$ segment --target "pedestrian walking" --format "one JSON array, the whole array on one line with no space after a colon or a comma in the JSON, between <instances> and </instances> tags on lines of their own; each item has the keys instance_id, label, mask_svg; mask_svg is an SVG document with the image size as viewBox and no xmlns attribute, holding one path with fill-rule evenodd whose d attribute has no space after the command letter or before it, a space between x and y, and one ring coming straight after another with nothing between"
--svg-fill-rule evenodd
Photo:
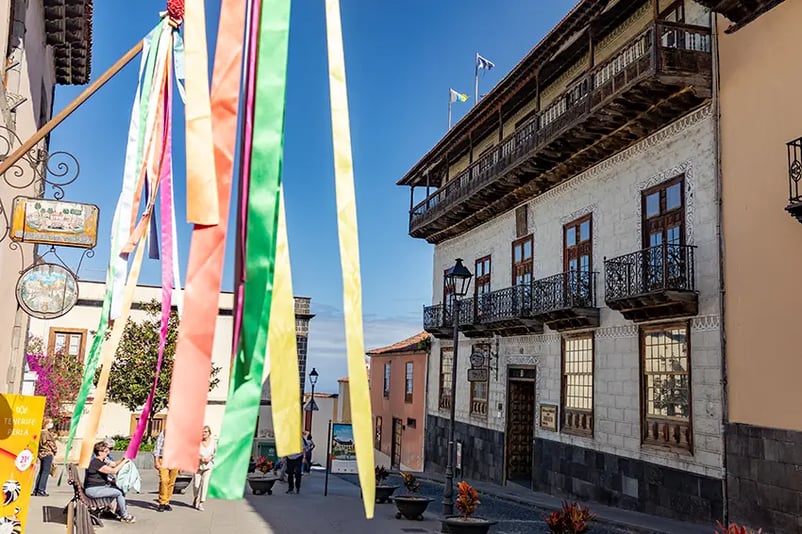
<instances>
[{"instance_id":1,"label":"pedestrian walking","mask_svg":"<svg viewBox=\"0 0 802 534\"><path fill-rule=\"evenodd\" d=\"M309 473L311 472L312 458L312 452L315 447L315 443L314 442L310 431L306 431L304 438L306 443L304 449L305 450L304 457L304 461L303 468L304 472Z\"/></svg>"},{"instance_id":2,"label":"pedestrian walking","mask_svg":"<svg viewBox=\"0 0 802 534\"><path fill-rule=\"evenodd\" d=\"M154 465L159 473L159 493L157 511L161 512L168 511L173 511L170 503L174 490L176 479L178 475L179 469L170 469L163 465L162 461L165 439L165 430L159 432L153 452L154 460ZM164 423L166 429L166 418Z\"/></svg>"},{"instance_id":3,"label":"pedestrian walking","mask_svg":"<svg viewBox=\"0 0 802 534\"><path fill-rule=\"evenodd\" d=\"M38 475L35 482L33 496L48 496L47 489L47 485L53 464L54 456L57 451L57 444L51 431L54 427L52 418L46 417L43 422L43 427L40 435L38 455L40 465Z\"/></svg>"},{"instance_id":4,"label":"pedestrian walking","mask_svg":"<svg viewBox=\"0 0 802 534\"><path fill-rule=\"evenodd\" d=\"M198 469L193 478L193 491L194 495L193 506L200 511L205 510L203 505L207 496L209 482L216 452L216 443L212 436L210 427L208 425L203 427L200 449L200 460Z\"/></svg>"}]
</instances>

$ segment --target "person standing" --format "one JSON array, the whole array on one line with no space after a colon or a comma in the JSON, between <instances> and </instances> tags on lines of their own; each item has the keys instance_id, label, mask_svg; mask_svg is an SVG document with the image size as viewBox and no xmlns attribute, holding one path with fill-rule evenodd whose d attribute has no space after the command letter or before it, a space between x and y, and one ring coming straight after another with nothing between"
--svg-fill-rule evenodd
<instances>
[{"instance_id":1,"label":"person standing","mask_svg":"<svg viewBox=\"0 0 802 534\"><path fill-rule=\"evenodd\" d=\"M287 467L288 485L288 489L286 493L293 493L293 485L295 494L300 494L302 471L302 465L306 453L309 448L309 443L304 435L302 439L302 451L296 454L288 456L286 461Z\"/></svg>"},{"instance_id":2,"label":"person standing","mask_svg":"<svg viewBox=\"0 0 802 534\"><path fill-rule=\"evenodd\" d=\"M57 444L51 431L54 425L51 417L46 417L43 422L43 427L40 435L38 455L40 466L37 478L35 482L33 496L48 496L47 489L47 485L53 463L55 453L57 452Z\"/></svg>"},{"instance_id":3,"label":"person standing","mask_svg":"<svg viewBox=\"0 0 802 534\"><path fill-rule=\"evenodd\" d=\"M162 463L165 439L165 432L163 429L158 435L153 452L154 460L154 464L159 473L159 494L157 511L161 512L168 511L173 511L170 503L173 493L176 479L178 475L179 469L172 469L165 467ZM164 423L166 427L166 419Z\"/></svg>"},{"instance_id":4,"label":"person standing","mask_svg":"<svg viewBox=\"0 0 802 534\"><path fill-rule=\"evenodd\" d=\"M305 442L304 445L304 460L303 471L307 473L311 473L312 457L312 452L315 447L315 444L309 431L306 431L304 437Z\"/></svg>"},{"instance_id":5,"label":"person standing","mask_svg":"<svg viewBox=\"0 0 802 534\"><path fill-rule=\"evenodd\" d=\"M200 511L204 510L203 504L206 500L211 472L216 452L216 444L212 436L210 427L208 425L203 427L200 449L200 461L198 469L194 476L193 483L193 489L194 497L193 506Z\"/></svg>"}]
</instances>

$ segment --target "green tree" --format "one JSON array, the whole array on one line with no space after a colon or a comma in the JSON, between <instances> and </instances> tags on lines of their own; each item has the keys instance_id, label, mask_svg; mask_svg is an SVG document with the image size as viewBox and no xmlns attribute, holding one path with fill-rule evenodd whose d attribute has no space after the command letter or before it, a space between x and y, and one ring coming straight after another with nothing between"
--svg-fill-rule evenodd
<instances>
[{"instance_id":1,"label":"green tree","mask_svg":"<svg viewBox=\"0 0 802 534\"><path fill-rule=\"evenodd\" d=\"M116 353L115 361L112 366L108 387L108 400L125 405L132 413L140 410L145 403L152 387L158 356L161 325L161 303L155 300L143 305L146 316L142 321L137 322L129 318ZM160 376L148 422L146 436L151 434L153 416L167 406L178 334L179 319L177 312L171 311L167 336ZM219 384L218 374L222 368L213 366L210 375L209 391ZM95 379L95 384L99 376L99 369Z\"/></svg>"}]
</instances>

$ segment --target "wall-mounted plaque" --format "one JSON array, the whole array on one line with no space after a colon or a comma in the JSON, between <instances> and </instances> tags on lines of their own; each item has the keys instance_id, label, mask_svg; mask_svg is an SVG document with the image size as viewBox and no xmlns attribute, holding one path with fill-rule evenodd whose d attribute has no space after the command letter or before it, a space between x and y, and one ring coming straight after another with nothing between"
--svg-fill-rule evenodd
<instances>
[{"instance_id":1,"label":"wall-mounted plaque","mask_svg":"<svg viewBox=\"0 0 802 534\"><path fill-rule=\"evenodd\" d=\"M94 248L97 240L97 232L99 209L97 205L17 196L13 201L12 218L10 237L13 241L90 248Z\"/></svg>"},{"instance_id":2,"label":"wall-mounted plaque","mask_svg":"<svg viewBox=\"0 0 802 534\"><path fill-rule=\"evenodd\" d=\"M41 319L53 319L64 315L69 312L76 303L78 298L78 285L75 277L68 269L56 264L43 263L34 266L23 272L18 281L16 288L16 296L19 304L25 312L34 317Z\"/></svg>"},{"instance_id":3,"label":"wall-mounted plaque","mask_svg":"<svg viewBox=\"0 0 802 534\"><path fill-rule=\"evenodd\" d=\"M549 404L541 404L540 409L540 427L552 431L557 431L557 417L558 409L557 405Z\"/></svg>"}]
</instances>

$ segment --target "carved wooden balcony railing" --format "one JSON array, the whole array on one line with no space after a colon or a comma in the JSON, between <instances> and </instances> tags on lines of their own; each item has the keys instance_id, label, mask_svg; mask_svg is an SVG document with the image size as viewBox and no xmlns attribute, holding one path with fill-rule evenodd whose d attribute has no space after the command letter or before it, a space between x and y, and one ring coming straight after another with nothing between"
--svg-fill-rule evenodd
<instances>
[{"instance_id":1,"label":"carved wooden balcony railing","mask_svg":"<svg viewBox=\"0 0 802 534\"><path fill-rule=\"evenodd\" d=\"M589 410L585 410L566 408L563 411L563 431L574 434L591 436L593 433L593 412Z\"/></svg>"},{"instance_id":2,"label":"carved wooden balcony railing","mask_svg":"<svg viewBox=\"0 0 802 534\"><path fill-rule=\"evenodd\" d=\"M470 407L470 415L476 417L487 417L487 400L472 400Z\"/></svg>"},{"instance_id":3,"label":"carved wooden balcony railing","mask_svg":"<svg viewBox=\"0 0 802 534\"><path fill-rule=\"evenodd\" d=\"M450 393L446 394L441 394L439 397L439 401L438 405L439 409L444 410L449 410L451 406L451 397Z\"/></svg>"},{"instance_id":4,"label":"carved wooden balcony railing","mask_svg":"<svg viewBox=\"0 0 802 534\"><path fill-rule=\"evenodd\" d=\"M595 327L599 325L599 310L596 305L596 283L597 273L585 271L568 271L533 282L533 315L551 328L558 331L587 327Z\"/></svg>"},{"instance_id":5,"label":"carved wooden balcony railing","mask_svg":"<svg viewBox=\"0 0 802 534\"><path fill-rule=\"evenodd\" d=\"M598 163L686 114L707 100L711 93L711 37L709 28L664 22L657 22L626 43L611 58L595 67L506 139L410 210L410 235L437 243L466 231L512 208L522 200L541 193Z\"/></svg>"},{"instance_id":6,"label":"carved wooden balcony railing","mask_svg":"<svg viewBox=\"0 0 802 534\"><path fill-rule=\"evenodd\" d=\"M644 419L643 432L643 443L673 448L692 450L692 433L690 423L687 419L659 418L652 417L648 417Z\"/></svg>"},{"instance_id":7,"label":"carved wooden balcony railing","mask_svg":"<svg viewBox=\"0 0 802 534\"><path fill-rule=\"evenodd\" d=\"M606 302L610 308L621 312L626 318L637 322L654 319L697 315L698 311L698 296L694 284L694 246L662 244L619 257L605 260Z\"/></svg>"},{"instance_id":8,"label":"carved wooden balcony railing","mask_svg":"<svg viewBox=\"0 0 802 534\"><path fill-rule=\"evenodd\" d=\"M802 222L802 192L800 192L800 180L802 180L802 138L799 138L787 143L788 163L789 202L785 209L800 222Z\"/></svg>"}]
</instances>

